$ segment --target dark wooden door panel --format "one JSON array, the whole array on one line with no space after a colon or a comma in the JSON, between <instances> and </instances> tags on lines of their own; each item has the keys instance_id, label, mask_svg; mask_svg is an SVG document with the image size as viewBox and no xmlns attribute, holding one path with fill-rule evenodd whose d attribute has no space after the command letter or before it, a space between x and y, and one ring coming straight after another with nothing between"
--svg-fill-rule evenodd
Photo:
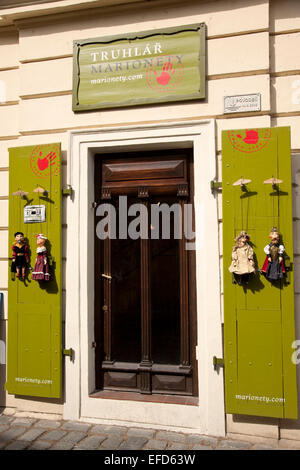
<instances>
[{"instance_id":1,"label":"dark wooden door panel","mask_svg":"<svg viewBox=\"0 0 300 470\"><path fill-rule=\"evenodd\" d=\"M150 239L150 271L151 293L151 319L152 341L152 359L155 364L180 364L180 341L181 337L180 326L180 248L180 240L174 238L174 213L170 212L170 239L162 239L162 224L160 224L159 231L159 239ZM170 206L177 202L174 197L162 198L158 202L157 198L151 199L152 204L167 204Z\"/></svg>"},{"instance_id":2,"label":"dark wooden door panel","mask_svg":"<svg viewBox=\"0 0 300 470\"><path fill-rule=\"evenodd\" d=\"M118 239L111 240L111 248L110 252L111 260L111 274L112 279L110 283L111 307L111 319L112 359L116 361L131 362L139 362L141 355L141 299L139 286L141 281L140 240L124 239ZM113 204L118 210L118 203L116 199ZM137 201L132 199L128 203L134 203ZM129 224L132 217L128 217ZM119 228L117 223L117 230Z\"/></svg>"},{"instance_id":3,"label":"dark wooden door panel","mask_svg":"<svg viewBox=\"0 0 300 470\"><path fill-rule=\"evenodd\" d=\"M141 186L151 187L152 192L157 192L161 189L164 191L172 189L175 191L178 186L187 183L187 175L188 175L186 155L175 152L169 155L160 154L151 158L147 157L148 152L136 153L134 157L124 158L104 158L102 161L101 185L103 190L109 190L113 193L120 194L121 189L127 191L133 188L137 188Z\"/></svg>"},{"instance_id":4,"label":"dark wooden door panel","mask_svg":"<svg viewBox=\"0 0 300 470\"><path fill-rule=\"evenodd\" d=\"M128 239L107 239L101 242L96 239L96 253L95 272L96 276L95 303L96 310L95 327L96 349L96 381L98 389L139 392L143 394L155 393L159 394L190 395L197 394L197 378L195 354L196 335L190 333L195 327L195 312L190 312L190 305L196 305L194 287L194 271L193 255L185 250L185 238L176 238L174 224L176 219L170 210L170 236L166 238L162 234L161 217L159 221L158 237L151 239L151 232L155 229L149 216L148 231L148 238ZM97 159L95 180L96 188L96 197L99 202L108 199L115 207L118 216L118 195L128 196L128 205L139 202L146 206L150 217L151 205L176 204L181 208L193 198L193 185L189 185L190 171L190 157L182 152L171 151L169 155L160 153L152 157L138 154L125 157ZM117 216L117 235L119 221ZM132 221L128 216L128 224Z\"/></svg>"},{"instance_id":5,"label":"dark wooden door panel","mask_svg":"<svg viewBox=\"0 0 300 470\"><path fill-rule=\"evenodd\" d=\"M184 178L186 174L185 164L185 160L168 160L164 161L139 161L125 162L105 161L103 164L103 185L105 186L113 182L124 182L138 180L142 180L146 185L148 180L159 179Z\"/></svg>"},{"instance_id":6,"label":"dark wooden door panel","mask_svg":"<svg viewBox=\"0 0 300 470\"><path fill-rule=\"evenodd\" d=\"M132 373L120 371L117 372L113 371L106 371L104 375L104 384L105 388L110 388L114 387L125 389L123 388L134 390L138 389L137 388L137 374L133 372Z\"/></svg>"}]
</instances>

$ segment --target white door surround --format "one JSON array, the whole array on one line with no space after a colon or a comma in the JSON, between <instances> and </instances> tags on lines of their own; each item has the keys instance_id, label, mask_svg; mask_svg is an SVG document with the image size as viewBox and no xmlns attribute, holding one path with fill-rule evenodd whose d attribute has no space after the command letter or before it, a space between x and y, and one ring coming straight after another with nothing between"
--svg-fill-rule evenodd
<instances>
[{"instance_id":1,"label":"white door surround","mask_svg":"<svg viewBox=\"0 0 300 470\"><path fill-rule=\"evenodd\" d=\"M210 182L216 175L215 120L194 121L74 131L69 133L68 163L68 183L73 187L73 197L67 200L67 237L65 347L75 350L74 361L65 360L65 393L64 418L111 424L168 429L220 436L225 436L224 386L222 373L217 373L213 367L213 356L222 357L222 344L220 298L220 280L217 201L210 188ZM95 361L92 343L94 339L94 209L92 205L94 198L94 154L147 150L169 149L171 148L193 148L194 164L196 251L197 326L198 344L197 348L198 370L199 406L193 406L94 398L88 396L94 391L95 377Z\"/></svg>"}]
</instances>

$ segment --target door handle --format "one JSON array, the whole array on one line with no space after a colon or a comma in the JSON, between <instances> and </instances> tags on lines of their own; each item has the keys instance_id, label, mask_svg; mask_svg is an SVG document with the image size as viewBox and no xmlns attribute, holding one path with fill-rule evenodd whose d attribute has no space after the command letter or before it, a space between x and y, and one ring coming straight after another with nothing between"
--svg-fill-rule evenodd
<instances>
[{"instance_id":1,"label":"door handle","mask_svg":"<svg viewBox=\"0 0 300 470\"><path fill-rule=\"evenodd\" d=\"M106 279L107 279L111 280L112 278L112 276L105 274L100 275L105 278Z\"/></svg>"}]
</instances>

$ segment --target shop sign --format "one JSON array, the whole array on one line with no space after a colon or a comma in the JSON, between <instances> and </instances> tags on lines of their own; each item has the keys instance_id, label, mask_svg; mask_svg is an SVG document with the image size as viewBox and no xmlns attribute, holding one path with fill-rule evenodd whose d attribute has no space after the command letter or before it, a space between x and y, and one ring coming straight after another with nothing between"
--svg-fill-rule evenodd
<instances>
[{"instance_id":1,"label":"shop sign","mask_svg":"<svg viewBox=\"0 0 300 470\"><path fill-rule=\"evenodd\" d=\"M176 101L200 99L205 97L205 23L192 25L130 34L123 36L117 36L74 41L73 68L73 111L79 111Z\"/></svg>"},{"instance_id":2,"label":"shop sign","mask_svg":"<svg viewBox=\"0 0 300 470\"><path fill-rule=\"evenodd\" d=\"M237 113L246 112L261 111L261 96L258 92L254 94L241 95L231 96L224 96L224 113Z\"/></svg>"}]
</instances>

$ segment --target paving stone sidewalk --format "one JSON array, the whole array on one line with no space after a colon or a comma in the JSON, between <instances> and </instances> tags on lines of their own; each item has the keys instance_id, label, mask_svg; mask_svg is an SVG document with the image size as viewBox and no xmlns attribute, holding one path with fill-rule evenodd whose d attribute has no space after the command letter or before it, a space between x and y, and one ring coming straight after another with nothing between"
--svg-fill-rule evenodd
<instances>
[{"instance_id":1,"label":"paving stone sidewalk","mask_svg":"<svg viewBox=\"0 0 300 470\"><path fill-rule=\"evenodd\" d=\"M133 427L117 426L112 426L62 420L40 419L29 417L20 417L10 414L6 414L4 410L0 415L0 450L130 450L157 450L161 451L200 450L271 450L289 448L297 448L295 443L286 447L278 441L269 445L265 445L227 438L210 437L194 434L186 434L177 432ZM300 442L298 448L300 449Z\"/></svg>"}]
</instances>

